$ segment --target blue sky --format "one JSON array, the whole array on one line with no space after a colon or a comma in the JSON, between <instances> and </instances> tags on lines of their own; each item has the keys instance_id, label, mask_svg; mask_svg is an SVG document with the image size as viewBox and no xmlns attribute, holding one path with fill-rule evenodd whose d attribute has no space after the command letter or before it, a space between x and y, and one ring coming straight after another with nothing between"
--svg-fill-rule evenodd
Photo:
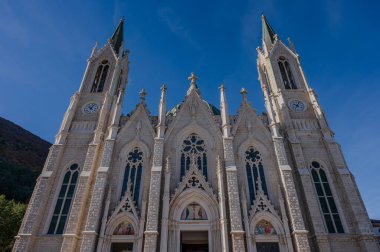
<instances>
[{"instance_id":1,"label":"blue sky","mask_svg":"<svg viewBox=\"0 0 380 252\"><path fill-rule=\"evenodd\" d=\"M380 7L380 1L345 1L341 0L297 1L264 0L248 1L206 1L202 0L182 1L38 1L2 0L0 4L0 115L18 124L52 143L71 96L78 89L90 52L96 40L103 45L111 35L121 17L126 16L125 35L126 47L130 49L130 72L124 107L125 114L134 107L138 100L138 92L142 87L148 91L147 104L152 113L157 114L159 86L167 83L169 108L182 100L188 87L188 76L193 70L199 78L198 83L204 98L218 106L218 85L225 83L230 114L235 114L241 100L239 89L244 86L249 92L248 98L259 112L264 110L262 94L257 78L256 61L256 47L261 45L261 29L260 16L263 12L282 40L290 36L296 47L309 83L319 95L319 99L338 141L341 145L350 169L355 176L370 216L380 219L380 195L378 186L380 179L380 114L379 110L380 76L379 66L380 52L377 48L380 42L378 11Z\"/></svg>"}]
</instances>

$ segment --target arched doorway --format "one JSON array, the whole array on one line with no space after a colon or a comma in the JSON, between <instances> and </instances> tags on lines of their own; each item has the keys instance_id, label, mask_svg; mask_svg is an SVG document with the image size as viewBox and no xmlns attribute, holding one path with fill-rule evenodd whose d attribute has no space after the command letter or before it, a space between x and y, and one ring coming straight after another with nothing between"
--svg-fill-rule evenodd
<instances>
[{"instance_id":1,"label":"arched doorway","mask_svg":"<svg viewBox=\"0 0 380 252\"><path fill-rule=\"evenodd\" d=\"M168 245L168 251L173 252L181 251L182 252L197 252L220 251L221 246L219 217L216 199L208 195L204 190L196 188L192 188L184 191L176 198L171 203L171 208L169 212L170 219L169 222Z\"/></svg>"},{"instance_id":2,"label":"arched doorway","mask_svg":"<svg viewBox=\"0 0 380 252\"><path fill-rule=\"evenodd\" d=\"M98 250L96 251L107 252L134 252L138 251L139 247L139 241L138 236L139 232L139 228L136 221L134 216L130 213L124 212L111 217L107 224L104 234L99 237Z\"/></svg>"}]
</instances>

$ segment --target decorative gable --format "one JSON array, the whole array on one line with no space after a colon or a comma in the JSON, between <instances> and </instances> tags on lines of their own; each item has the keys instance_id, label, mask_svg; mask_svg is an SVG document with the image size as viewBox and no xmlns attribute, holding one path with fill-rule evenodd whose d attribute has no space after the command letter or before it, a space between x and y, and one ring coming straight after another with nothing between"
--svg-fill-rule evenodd
<instances>
[{"instance_id":1,"label":"decorative gable","mask_svg":"<svg viewBox=\"0 0 380 252\"><path fill-rule=\"evenodd\" d=\"M217 198L212 189L209 183L207 182L205 177L201 172L198 167L196 163L196 158L197 157L193 156L192 157L190 168L187 172L185 176L183 176L181 181L175 190L175 191L171 198L172 201L177 198L180 194L186 190L193 189L198 189L203 190L210 196L214 199L217 200Z\"/></svg>"}]
</instances>

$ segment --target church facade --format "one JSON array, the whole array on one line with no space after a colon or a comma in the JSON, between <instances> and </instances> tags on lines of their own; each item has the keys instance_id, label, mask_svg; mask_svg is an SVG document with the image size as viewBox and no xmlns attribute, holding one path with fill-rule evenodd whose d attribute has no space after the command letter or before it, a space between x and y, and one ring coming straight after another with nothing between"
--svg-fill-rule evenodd
<instances>
[{"instance_id":1,"label":"church facade","mask_svg":"<svg viewBox=\"0 0 380 252\"><path fill-rule=\"evenodd\" d=\"M242 100L237 115L229 115L224 86L220 87L220 108L216 107L203 100L194 73L189 78L189 88L182 102L170 110L166 109L166 86L161 87L161 96L157 116L152 115L145 105L146 93L142 89L137 107L126 116L121 113L128 76L128 51L124 51L123 20L119 24L112 37L102 49L95 46L89 59L79 90L73 95L34 191L12 251L144 251L148 252L224 251L379 251L377 240L372 234L370 221L353 176L347 166L339 145L335 140L315 93L306 80L297 54L290 40L288 46L281 40L262 16L262 47L258 49L257 69L267 111L259 116L247 100L247 90L241 89Z\"/></svg>"}]
</instances>

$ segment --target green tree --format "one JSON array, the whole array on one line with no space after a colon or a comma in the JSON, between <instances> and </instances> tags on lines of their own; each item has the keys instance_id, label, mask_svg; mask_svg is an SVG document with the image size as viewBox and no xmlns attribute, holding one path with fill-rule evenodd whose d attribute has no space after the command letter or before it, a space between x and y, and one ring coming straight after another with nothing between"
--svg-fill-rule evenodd
<instances>
[{"instance_id":1,"label":"green tree","mask_svg":"<svg viewBox=\"0 0 380 252\"><path fill-rule=\"evenodd\" d=\"M17 203L13 200L6 200L5 195L0 195L0 251L5 252L11 251L14 242L14 238L17 234L26 210L27 205L19 203Z\"/></svg>"}]
</instances>

